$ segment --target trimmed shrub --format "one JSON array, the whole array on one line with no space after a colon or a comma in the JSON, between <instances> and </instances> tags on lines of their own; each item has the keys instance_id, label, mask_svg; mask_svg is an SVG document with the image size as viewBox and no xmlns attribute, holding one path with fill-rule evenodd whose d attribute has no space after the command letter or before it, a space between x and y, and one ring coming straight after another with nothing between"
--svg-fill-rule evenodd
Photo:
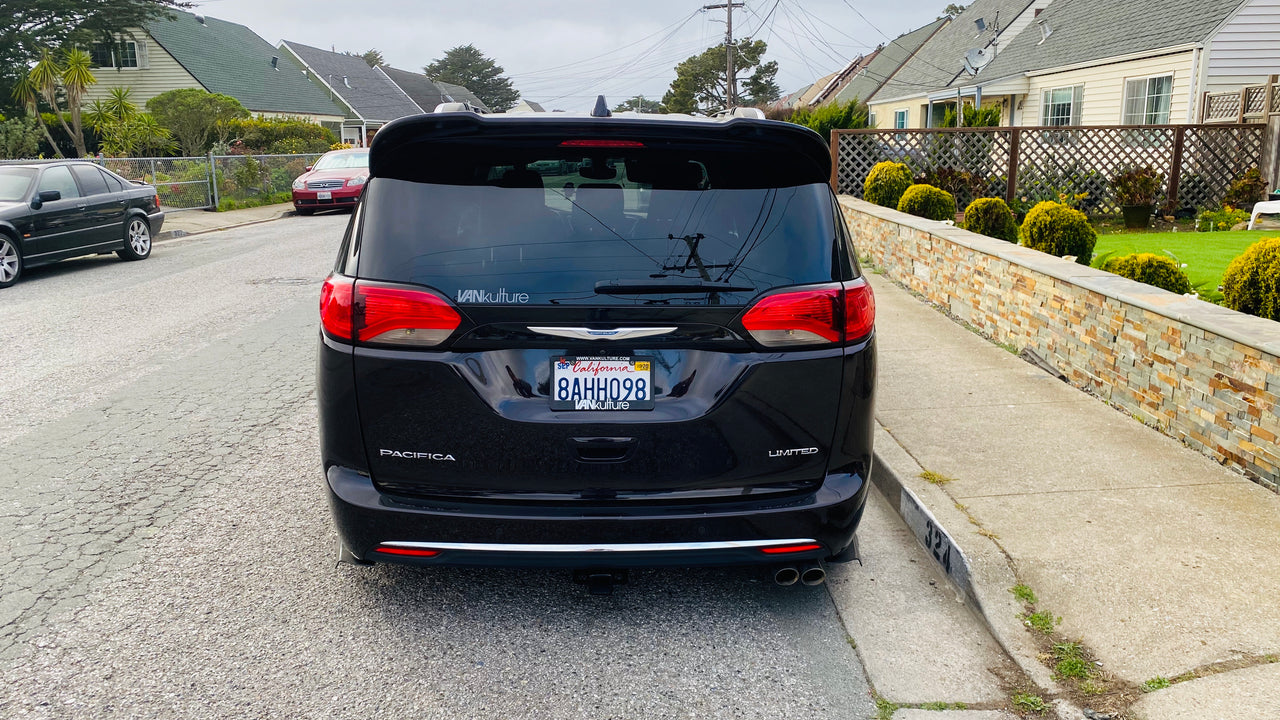
<instances>
[{"instance_id":1,"label":"trimmed shrub","mask_svg":"<svg viewBox=\"0 0 1280 720\"><path fill-rule=\"evenodd\" d=\"M1258 168L1254 167L1245 172L1234 181L1223 199L1223 205L1227 207L1252 210L1253 204L1265 199L1267 184L1262 178Z\"/></svg>"},{"instance_id":2,"label":"trimmed shrub","mask_svg":"<svg viewBox=\"0 0 1280 720\"><path fill-rule=\"evenodd\" d=\"M954 220L957 210L955 198L952 194L930 185L918 184L909 187L903 194L897 209L902 212L928 219L940 221L945 220Z\"/></svg>"},{"instance_id":3,"label":"trimmed shrub","mask_svg":"<svg viewBox=\"0 0 1280 720\"><path fill-rule=\"evenodd\" d=\"M1248 248L1228 266L1223 278L1224 304L1231 309L1272 320L1280 320L1280 237L1263 239Z\"/></svg>"},{"instance_id":4,"label":"trimmed shrub","mask_svg":"<svg viewBox=\"0 0 1280 720\"><path fill-rule=\"evenodd\" d=\"M980 198L971 203L965 211L965 229L984 235L1014 243L1018 243L1018 227L1012 212L1004 200L997 198Z\"/></svg>"},{"instance_id":5,"label":"trimmed shrub","mask_svg":"<svg viewBox=\"0 0 1280 720\"><path fill-rule=\"evenodd\" d=\"M1188 276L1174 260L1166 256L1149 253L1140 253L1130 255L1110 258L1102 266L1103 270L1175 293L1182 294L1190 293L1192 289Z\"/></svg>"},{"instance_id":6,"label":"trimmed shrub","mask_svg":"<svg viewBox=\"0 0 1280 720\"><path fill-rule=\"evenodd\" d=\"M1074 256L1078 264L1089 265L1097 237L1096 232L1082 212L1050 201L1046 201L1038 204L1029 211L1021 228L1022 245L1059 257Z\"/></svg>"},{"instance_id":7,"label":"trimmed shrub","mask_svg":"<svg viewBox=\"0 0 1280 720\"><path fill-rule=\"evenodd\" d=\"M867 177L864 186L864 199L880 206L897 209L901 198L905 191L911 186L913 181L911 171L905 164L894 162L881 162L874 166Z\"/></svg>"}]
</instances>

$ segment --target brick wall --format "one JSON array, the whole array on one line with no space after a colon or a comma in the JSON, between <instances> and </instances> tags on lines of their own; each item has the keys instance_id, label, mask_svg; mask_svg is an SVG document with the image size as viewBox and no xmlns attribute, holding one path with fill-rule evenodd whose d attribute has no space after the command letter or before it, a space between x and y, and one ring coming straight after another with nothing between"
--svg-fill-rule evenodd
<instances>
[{"instance_id":1,"label":"brick wall","mask_svg":"<svg viewBox=\"0 0 1280 720\"><path fill-rule=\"evenodd\" d=\"M1058 367L1071 382L1128 411L1146 423L1229 466L1234 466L1275 492L1280 482L1280 420L1276 413L1280 391L1280 323L1249 316L1022 247L843 196L839 199L861 255L892 279L944 308L1000 343L1030 349Z\"/></svg>"}]
</instances>

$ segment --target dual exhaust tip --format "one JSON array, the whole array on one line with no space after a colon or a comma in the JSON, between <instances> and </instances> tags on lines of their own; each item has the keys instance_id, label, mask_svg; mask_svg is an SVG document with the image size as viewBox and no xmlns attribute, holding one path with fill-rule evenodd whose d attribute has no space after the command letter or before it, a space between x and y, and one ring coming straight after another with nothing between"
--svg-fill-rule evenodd
<instances>
[{"instance_id":1,"label":"dual exhaust tip","mask_svg":"<svg viewBox=\"0 0 1280 720\"><path fill-rule=\"evenodd\" d=\"M826 572L821 564L813 563L801 567L791 566L781 566L774 573L774 582L780 586L791 586L798 582L807 586L815 586L823 584L826 579Z\"/></svg>"}]
</instances>

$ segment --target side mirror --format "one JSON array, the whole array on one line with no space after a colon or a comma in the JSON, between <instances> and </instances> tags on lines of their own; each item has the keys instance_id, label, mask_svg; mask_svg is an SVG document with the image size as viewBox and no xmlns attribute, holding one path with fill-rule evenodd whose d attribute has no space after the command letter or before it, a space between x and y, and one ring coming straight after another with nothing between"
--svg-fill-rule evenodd
<instances>
[{"instance_id":1,"label":"side mirror","mask_svg":"<svg viewBox=\"0 0 1280 720\"><path fill-rule=\"evenodd\" d=\"M48 190L44 191L40 191L37 195L31 202L32 209L40 209L45 202L49 202L56 201L61 199L61 193L57 190Z\"/></svg>"},{"instance_id":2,"label":"side mirror","mask_svg":"<svg viewBox=\"0 0 1280 720\"><path fill-rule=\"evenodd\" d=\"M313 169L313 165L309 165L305 167L305 171L308 172L309 172Z\"/></svg>"}]
</instances>

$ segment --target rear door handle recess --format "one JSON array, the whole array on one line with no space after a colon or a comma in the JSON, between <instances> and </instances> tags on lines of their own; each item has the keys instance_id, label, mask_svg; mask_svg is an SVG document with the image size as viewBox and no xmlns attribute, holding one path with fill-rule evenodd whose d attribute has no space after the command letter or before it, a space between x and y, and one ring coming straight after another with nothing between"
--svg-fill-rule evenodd
<instances>
[{"instance_id":1,"label":"rear door handle recess","mask_svg":"<svg viewBox=\"0 0 1280 720\"><path fill-rule=\"evenodd\" d=\"M629 459L635 448L636 442L635 438L621 437L593 437L589 438L571 438L570 444L576 452L577 458L580 462L599 463L612 463L623 462Z\"/></svg>"}]
</instances>

